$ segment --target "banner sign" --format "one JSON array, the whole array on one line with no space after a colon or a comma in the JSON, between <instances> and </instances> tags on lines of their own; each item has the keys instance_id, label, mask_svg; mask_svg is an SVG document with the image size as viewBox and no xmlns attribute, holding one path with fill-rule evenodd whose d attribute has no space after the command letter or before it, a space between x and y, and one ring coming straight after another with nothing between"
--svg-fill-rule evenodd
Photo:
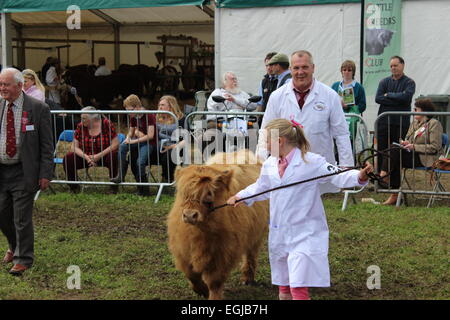
<instances>
[{"instance_id":1,"label":"banner sign","mask_svg":"<svg viewBox=\"0 0 450 320\"><path fill-rule=\"evenodd\" d=\"M400 55L401 51L401 14L402 0L368 0L370 1L362 1L365 9L364 24L364 39L363 68L363 84L367 95L375 95L380 80L390 75L390 58L395 55Z\"/></svg>"}]
</instances>

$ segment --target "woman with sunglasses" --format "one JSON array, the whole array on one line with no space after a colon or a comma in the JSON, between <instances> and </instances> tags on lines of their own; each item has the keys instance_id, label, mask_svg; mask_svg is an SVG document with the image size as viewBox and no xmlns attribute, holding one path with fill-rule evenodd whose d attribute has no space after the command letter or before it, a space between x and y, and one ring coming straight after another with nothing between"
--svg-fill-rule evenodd
<instances>
[{"instance_id":1,"label":"woman with sunglasses","mask_svg":"<svg viewBox=\"0 0 450 320\"><path fill-rule=\"evenodd\" d=\"M336 91L340 95L342 99L341 101L344 113L349 113L362 114L366 108L366 100L365 91L362 85L355 80L356 69L356 65L352 60L347 60L342 63L340 71L342 76L342 80L336 82L332 85L332 89ZM352 145L356 134L356 125L359 120L355 117L346 118L349 125L350 136Z\"/></svg>"}]
</instances>

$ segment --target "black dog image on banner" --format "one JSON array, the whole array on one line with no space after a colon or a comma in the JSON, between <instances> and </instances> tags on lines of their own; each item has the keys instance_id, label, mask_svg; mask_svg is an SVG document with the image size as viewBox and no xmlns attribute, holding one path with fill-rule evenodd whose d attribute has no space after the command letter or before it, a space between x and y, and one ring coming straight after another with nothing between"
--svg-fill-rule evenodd
<instances>
[{"instance_id":1,"label":"black dog image on banner","mask_svg":"<svg viewBox=\"0 0 450 320\"><path fill-rule=\"evenodd\" d=\"M383 54L385 47L389 46L394 32L390 30L384 29L366 29L366 37L365 41L366 51L369 55L379 55Z\"/></svg>"}]
</instances>

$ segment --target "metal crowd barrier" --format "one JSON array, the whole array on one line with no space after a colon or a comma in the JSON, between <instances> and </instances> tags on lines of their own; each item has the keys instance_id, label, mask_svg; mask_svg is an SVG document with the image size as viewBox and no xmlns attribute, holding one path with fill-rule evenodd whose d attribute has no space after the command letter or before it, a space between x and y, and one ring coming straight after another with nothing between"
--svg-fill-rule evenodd
<instances>
[{"instance_id":1,"label":"metal crowd barrier","mask_svg":"<svg viewBox=\"0 0 450 320\"><path fill-rule=\"evenodd\" d=\"M399 188L387 188L382 188L375 182L375 191L382 193L398 193L398 196L396 205L397 207L401 205L402 199L406 204L406 194L416 195L420 194L430 196L428 204L428 207L430 207L436 196L450 196L450 192L446 191L439 179L441 173L450 173L450 171L440 172L427 167L404 168L402 164L402 157L400 152L400 184ZM439 120L443 126L444 134L447 134L448 139L448 132L445 126L445 123L449 124L448 119L450 112L384 112L377 117L374 127L375 131L375 136L377 140L377 151L380 147L378 141L378 124L380 120L385 117L388 117L388 136L390 136L391 127L390 116L407 116L410 118L415 115L431 115ZM439 184L435 184L432 190L421 189L417 187L416 171L421 171L425 173L425 182L430 181L431 175L438 179ZM409 182L406 175L406 170L413 170L413 176L412 183ZM443 155L447 157L449 156L449 145L447 141L447 145L443 145ZM404 140L409 124L403 132L399 132L399 136ZM404 117L400 117L400 130L402 130L404 119ZM389 141L388 145L392 144L392 142L398 143L398 141ZM406 182L407 188L402 187ZM415 151L412 151L414 158ZM411 124L414 119L410 119ZM391 170L390 165L387 169Z\"/></svg>"},{"instance_id":2,"label":"metal crowd barrier","mask_svg":"<svg viewBox=\"0 0 450 320\"><path fill-rule=\"evenodd\" d=\"M363 150L370 147L369 144L369 133L367 125L363 118L359 114L349 113L345 113L345 117L349 124L354 122L351 121L354 119L355 126L353 130L350 131L351 136L352 150L354 159L356 164L358 160L357 155ZM365 188L365 186L361 187L357 187L350 189L343 189L344 197L341 210L343 211L347 209L348 201L350 195L354 204L356 204L355 194L362 192Z\"/></svg>"},{"instance_id":3,"label":"metal crowd barrier","mask_svg":"<svg viewBox=\"0 0 450 320\"><path fill-rule=\"evenodd\" d=\"M213 112L207 111L198 111L188 114L185 118L185 123L184 128L188 129L193 142L196 148L194 157L196 165L206 162L209 157L216 152L230 152L239 150L244 148L249 149L255 152L257 144L259 130L258 123L258 117L263 116L265 112L227 111L217 111Z\"/></svg>"},{"instance_id":4,"label":"metal crowd barrier","mask_svg":"<svg viewBox=\"0 0 450 320\"><path fill-rule=\"evenodd\" d=\"M147 156L148 161L146 167L147 173L137 172L139 177L139 181L114 183L109 180L112 178L111 174L106 175L99 172L98 166L90 166L86 162L80 160L76 163L77 157L73 157L73 167L76 173L74 180L68 180L67 174L69 166L67 154L74 151L74 131L80 122L81 115L100 115L102 119L106 119L114 125L117 135L117 142L122 143L125 138L130 126L130 114L139 114L146 117L149 114L154 114L155 118L159 114L166 114L173 118L176 124L179 121L173 113L166 111L141 110L137 111L117 110L106 111L104 110L88 110L84 111L80 110L55 110L51 111L55 150L54 154L55 174L55 178L50 182L53 184L62 184L83 186L90 185L97 185L110 186L114 188L118 186L134 186L147 187L154 186L158 187L158 192L154 202L157 203L162 193L164 187L170 186L174 185L175 181L163 181L157 177L162 174L162 161L161 163L162 150L159 139L156 139L156 144L151 152L147 149ZM119 173L119 154L120 144L113 150L109 150L102 158L103 167L109 165L109 171L113 173ZM108 149L108 146L103 146L109 139L112 143L112 130L108 130L107 136L100 132L100 150ZM83 154L92 154L95 150L84 150L84 144L80 144ZM133 158L142 156L140 149L133 153ZM152 165L157 167L156 178L151 170ZM170 177L169 163L167 167L166 177ZM82 136L81 139L91 139L92 142L95 137L88 137ZM179 141L174 137L172 141L165 141L171 143L175 143ZM143 181L143 176L149 176L151 180ZM61 142L71 142L70 147ZM131 154L130 145L128 145L128 153ZM155 137L158 137L157 132L155 127ZM171 161L172 158L167 157L167 161ZM38 192L35 199L39 196ZM104 159L109 156L108 160Z\"/></svg>"}]
</instances>

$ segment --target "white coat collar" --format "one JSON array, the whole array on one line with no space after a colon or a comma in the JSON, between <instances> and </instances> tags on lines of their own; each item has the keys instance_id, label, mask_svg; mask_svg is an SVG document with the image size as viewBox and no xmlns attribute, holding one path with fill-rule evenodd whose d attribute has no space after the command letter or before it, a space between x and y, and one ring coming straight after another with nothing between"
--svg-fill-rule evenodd
<instances>
[{"instance_id":1,"label":"white coat collar","mask_svg":"<svg viewBox=\"0 0 450 320\"><path fill-rule=\"evenodd\" d=\"M281 180L283 181L287 181L292 175L294 175L297 169L296 167L300 165L302 163L301 152L298 148L295 148L295 152L293 157L286 170Z\"/></svg>"},{"instance_id":2,"label":"white coat collar","mask_svg":"<svg viewBox=\"0 0 450 320\"><path fill-rule=\"evenodd\" d=\"M306 106L309 102L314 101L315 96L319 95L318 94L319 87L318 82L314 77L312 86L311 91L306 98L305 104ZM293 89L293 82L292 80L289 84L285 86L286 88L284 93L288 96L288 98L292 100L292 102L298 103Z\"/></svg>"},{"instance_id":3,"label":"white coat collar","mask_svg":"<svg viewBox=\"0 0 450 320\"><path fill-rule=\"evenodd\" d=\"M273 176L279 181L277 182L284 182L288 181L289 178L296 173L297 167L302 164L303 161L301 155L301 151L297 148L296 147L294 155L285 172L281 180L278 171L278 158L273 156L271 156L268 160L268 164L271 169L275 172L273 172Z\"/></svg>"}]
</instances>

